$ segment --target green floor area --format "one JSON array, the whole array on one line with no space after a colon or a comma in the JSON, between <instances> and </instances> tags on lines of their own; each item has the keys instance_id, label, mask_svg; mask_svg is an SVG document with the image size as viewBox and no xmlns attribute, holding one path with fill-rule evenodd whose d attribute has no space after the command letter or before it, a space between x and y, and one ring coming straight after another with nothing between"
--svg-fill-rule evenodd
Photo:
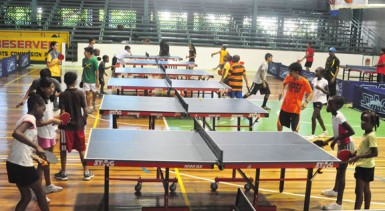
<instances>
[{"instance_id":1,"label":"green floor area","mask_svg":"<svg viewBox=\"0 0 385 211\"><path fill-rule=\"evenodd\" d=\"M271 109L268 118L260 118L258 122L254 124L253 131L276 131L277 114L280 108L280 101L269 101L268 105ZM340 111L344 114L348 122L352 127L355 131L354 137L361 137L363 133L360 124L360 118L361 112L357 110L348 107L346 104ZM309 107L301 112L300 125L300 135L307 136L311 135L311 118L313 111L313 104L309 102ZM193 130L193 120L188 118L167 118L167 122L170 130ZM324 106L321 112L325 125L330 135L332 135L331 114L326 112L326 106ZM231 119L229 118L220 118L217 123L217 125L236 125L237 121L236 118ZM383 129L385 126L385 121L381 120L380 125L376 133L377 137L385 137L385 130ZM236 131L236 128L223 127L221 128L217 128L217 131ZM323 132L317 121L317 127L315 135L319 135ZM261 105L263 101L259 100L253 100L251 101L257 105ZM248 120L242 117L242 125L248 125ZM248 131L248 128L242 128L241 131ZM287 127L283 131L290 131Z\"/></svg>"}]
</instances>

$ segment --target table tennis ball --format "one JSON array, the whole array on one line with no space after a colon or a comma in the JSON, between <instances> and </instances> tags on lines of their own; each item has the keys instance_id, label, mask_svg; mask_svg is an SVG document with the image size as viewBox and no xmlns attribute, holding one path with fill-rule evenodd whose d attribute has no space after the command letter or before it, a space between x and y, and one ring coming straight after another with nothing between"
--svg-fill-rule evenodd
<instances>
[{"instance_id":1,"label":"table tennis ball","mask_svg":"<svg viewBox=\"0 0 385 211\"><path fill-rule=\"evenodd\" d=\"M204 98L199 98L200 101L204 100L202 99Z\"/></svg>"}]
</instances>

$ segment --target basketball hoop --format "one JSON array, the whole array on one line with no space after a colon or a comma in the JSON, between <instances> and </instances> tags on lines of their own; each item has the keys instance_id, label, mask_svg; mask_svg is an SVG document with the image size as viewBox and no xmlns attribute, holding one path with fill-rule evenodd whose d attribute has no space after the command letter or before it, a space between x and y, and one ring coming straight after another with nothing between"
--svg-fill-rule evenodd
<instances>
[{"instance_id":1,"label":"basketball hoop","mask_svg":"<svg viewBox=\"0 0 385 211\"><path fill-rule=\"evenodd\" d=\"M336 0L330 0L328 1L330 5L330 13L329 11L330 16L334 16L332 17L338 16L339 12L337 8L336 7Z\"/></svg>"}]
</instances>

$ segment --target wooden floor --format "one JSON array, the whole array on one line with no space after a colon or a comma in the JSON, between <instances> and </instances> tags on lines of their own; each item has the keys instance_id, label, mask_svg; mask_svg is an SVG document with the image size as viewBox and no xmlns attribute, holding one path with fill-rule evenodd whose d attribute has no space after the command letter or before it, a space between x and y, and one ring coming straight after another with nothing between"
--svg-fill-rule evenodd
<instances>
[{"instance_id":1,"label":"wooden floor","mask_svg":"<svg viewBox=\"0 0 385 211\"><path fill-rule=\"evenodd\" d=\"M15 105L19 102L33 79L38 78L40 66L33 66L27 70L11 75L6 78L0 78L0 195L0 207L4 210L13 210L19 198L19 194L15 185L8 183L5 167L5 161L12 141L11 134L14 129L16 121L26 112L26 108L15 109ZM238 187L243 187L244 183L221 183L217 192L210 191L210 183L217 176L231 176L230 170L221 171L217 170L207 170L173 169L171 176L179 178L179 182L176 193L170 196L169 206L190 206L192 210L230 210L230 206L235 202L236 191ZM65 188L62 192L47 195L51 200L50 206L51 210L102 210L103 184L103 169L91 167L96 176L92 181L83 181L82 170L77 152L72 152L68 158L68 167L69 181L59 181L51 180L56 184ZM134 190L135 182L111 181L110 186L110 210L139 210L143 206L150 206L163 205L163 192L162 185L157 183L144 183L141 194L136 196ZM284 192L279 194L277 182L261 182L260 186L261 194L259 198L260 203L276 205L279 210L302 210L305 190L305 181L286 182ZM375 180L371 183L372 197L371 209L385 210L385 172L384 167L385 161L384 156L385 149L384 138L379 138L379 156L376 160ZM313 182L310 210L320 210L323 205L334 202L335 198L324 197L319 193L324 189L333 188L335 173L335 169L325 169L323 174L316 177ZM124 176L150 178L155 176L155 169L149 168L113 168L110 173L115 176ZM354 190L355 186L354 171L354 166L349 166L347 174L347 182L343 204L345 209L353 209L355 197ZM107 116L100 116L95 113L89 117L86 133L87 137L91 127L111 128L111 118ZM148 122L147 118L123 118L119 120L125 128L140 129L146 130ZM279 178L279 169L262 169L261 178ZM289 169L286 177L306 177L305 169ZM277 99L277 90L280 86L281 82L271 79L272 94L271 100ZM156 121L157 129L163 130L167 129L164 119L160 118ZM36 202L31 202L27 210L38 210ZM59 170L60 164L52 165L52 174ZM245 170L250 177L254 177L255 172L251 170ZM358 133L354 140L357 147L360 140ZM65 70L79 70L79 68L66 68ZM58 155L58 145L54 152ZM261 99L260 95L253 98ZM271 108L275 112L278 108ZM251 74L248 79L253 79ZM379 130L383 130L383 124ZM329 152L335 154L334 150Z\"/></svg>"}]
</instances>

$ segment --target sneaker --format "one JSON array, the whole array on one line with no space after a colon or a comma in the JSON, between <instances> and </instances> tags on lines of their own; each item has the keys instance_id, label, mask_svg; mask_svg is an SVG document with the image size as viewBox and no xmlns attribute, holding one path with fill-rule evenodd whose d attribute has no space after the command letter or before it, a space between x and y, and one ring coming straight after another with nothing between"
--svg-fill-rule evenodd
<instances>
[{"instance_id":1,"label":"sneaker","mask_svg":"<svg viewBox=\"0 0 385 211\"><path fill-rule=\"evenodd\" d=\"M57 192L59 192L63 190L63 188L59 186L57 186L53 184L52 184L48 186L45 186L45 193L47 194Z\"/></svg>"},{"instance_id":2,"label":"sneaker","mask_svg":"<svg viewBox=\"0 0 385 211\"><path fill-rule=\"evenodd\" d=\"M68 178L67 174L66 174L61 171L60 171L54 175L55 177L55 179L63 181L67 181L68 179Z\"/></svg>"},{"instance_id":3,"label":"sneaker","mask_svg":"<svg viewBox=\"0 0 385 211\"><path fill-rule=\"evenodd\" d=\"M261 107L265 110L269 111L270 110L272 109L266 106Z\"/></svg>"},{"instance_id":4,"label":"sneaker","mask_svg":"<svg viewBox=\"0 0 385 211\"><path fill-rule=\"evenodd\" d=\"M322 132L324 133L322 133L317 137L324 138L328 136L328 132L326 129L325 131Z\"/></svg>"},{"instance_id":5,"label":"sneaker","mask_svg":"<svg viewBox=\"0 0 385 211\"><path fill-rule=\"evenodd\" d=\"M332 203L328 205L324 205L322 209L325 210L343 210L343 209L342 205L340 205L336 203Z\"/></svg>"},{"instance_id":6,"label":"sneaker","mask_svg":"<svg viewBox=\"0 0 385 211\"><path fill-rule=\"evenodd\" d=\"M309 142L310 141L314 140L315 139L315 135L314 134L308 137Z\"/></svg>"},{"instance_id":7,"label":"sneaker","mask_svg":"<svg viewBox=\"0 0 385 211\"><path fill-rule=\"evenodd\" d=\"M108 93L106 92L101 92L102 95L108 95Z\"/></svg>"},{"instance_id":8,"label":"sneaker","mask_svg":"<svg viewBox=\"0 0 385 211\"><path fill-rule=\"evenodd\" d=\"M84 174L84 180L87 181L91 180L94 176L94 174L90 171L85 171Z\"/></svg>"},{"instance_id":9,"label":"sneaker","mask_svg":"<svg viewBox=\"0 0 385 211\"><path fill-rule=\"evenodd\" d=\"M94 109L91 107L89 107L88 110L88 114L92 114L93 111L94 113Z\"/></svg>"},{"instance_id":10,"label":"sneaker","mask_svg":"<svg viewBox=\"0 0 385 211\"><path fill-rule=\"evenodd\" d=\"M322 191L322 195L324 195L330 197L336 197L338 193L339 192L337 192L332 189L327 189L329 190L324 190Z\"/></svg>"},{"instance_id":11,"label":"sneaker","mask_svg":"<svg viewBox=\"0 0 385 211\"><path fill-rule=\"evenodd\" d=\"M36 195L35 194L32 190L31 188L30 190L32 195L31 200L36 201L37 199ZM52 202L50 200L46 195L46 199L48 203Z\"/></svg>"}]
</instances>

